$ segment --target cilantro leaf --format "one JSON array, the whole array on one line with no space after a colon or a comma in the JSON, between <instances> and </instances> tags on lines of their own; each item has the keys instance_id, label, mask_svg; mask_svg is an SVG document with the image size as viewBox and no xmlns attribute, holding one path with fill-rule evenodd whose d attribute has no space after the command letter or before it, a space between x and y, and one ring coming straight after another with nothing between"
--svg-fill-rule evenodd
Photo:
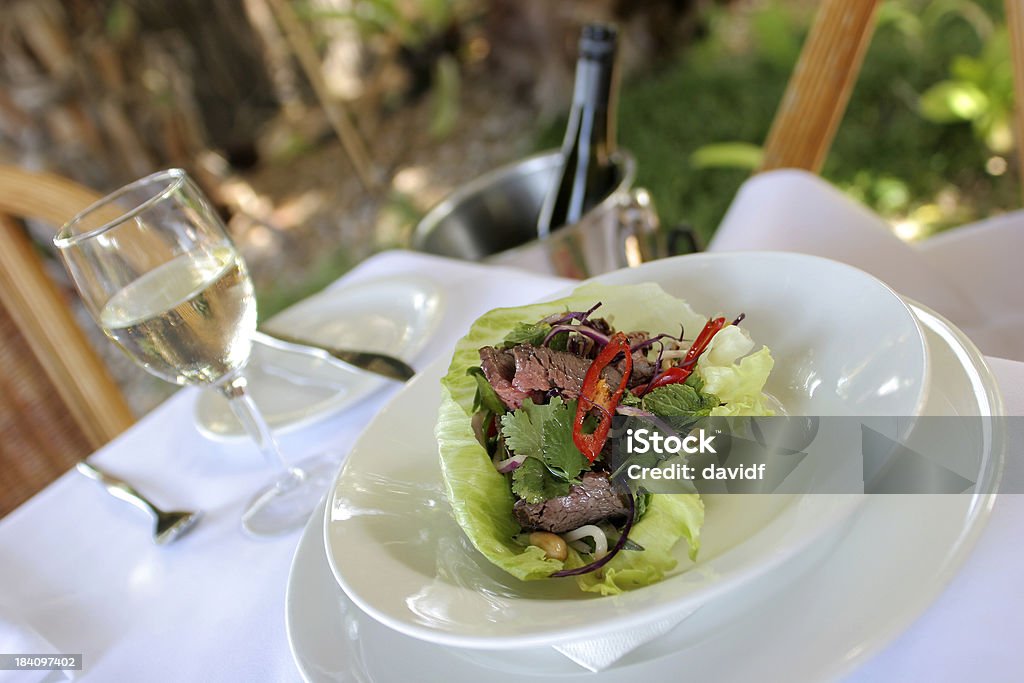
<instances>
[{"instance_id":1,"label":"cilantro leaf","mask_svg":"<svg viewBox=\"0 0 1024 683\"><path fill-rule=\"evenodd\" d=\"M510 450L517 455L524 455L543 460L543 423L550 418L552 411L564 404L559 397L555 397L548 405L535 405L531 399L526 399L520 408L510 413L503 415L501 419L501 431Z\"/></svg>"},{"instance_id":2,"label":"cilantro leaf","mask_svg":"<svg viewBox=\"0 0 1024 683\"><path fill-rule=\"evenodd\" d=\"M702 392L705 384L703 379L696 372L692 372L687 378L684 383L698 392Z\"/></svg>"},{"instance_id":3,"label":"cilantro leaf","mask_svg":"<svg viewBox=\"0 0 1024 683\"><path fill-rule=\"evenodd\" d=\"M560 408L553 411L543 426L542 437L542 453L544 463L553 474L566 481L575 483L580 473L589 468L589 463L573 442L573 428L576 410L576 402L572 401Z\"/></svg>"},{"instance_id":4,"label":"cilantro leaf","mask_svg":"<svg viewBox=\"0 0 1024 683\"><path fill-rule=\"evenodd\" d=\"M589 466L585 458L576 447L573 441L573 427L576 409L576 401L566 403L556 395L548 404L538 405L528 398L518 410L501 416L501 431L507 445L513 453L537 459L548 467L554 475L567 481L575 481L579 474Z\"/></svg>"},{"instance_id":5,"label":"cilantro leaf","mask_svg":"<svg viewBox=\"0 0 1024 683\"><path fill-rule=\"evenodd\" d=\"M467 369L466 374L471 376L476 380L477 388L473 405L473 412L475 413L482 409L495 414L500 415L506 412L505 406L486 378L481 368L476 365Z\"/></svg>"},{"instance_id":6,"label":"cilantro leaf","mask_svg":"<svg viewBox=\"0 0 1024 683\"><path fill-rule=\"evenodd\" d=\"M530 503L538 503L548 499L568 495L570 487L570 483L555 478L539 459L528 457L512 474L512 490L520 498Z\"/></svg>"},{"instance_id":7,"label":"cilantro leaf","mask_svg":"<svg viewBox=\"0 0 1024 683\"><path fill-rule=\"evenodd\" d=\"M568 494L570 485L577 482L581 472L589 468L589 464L573 443L573 426L576 408L576 402L565 403L560 397L554 397L548 404L538 405L527 399L519 410L501 416L501 431L505 444L512 453L527 457L521 466L513 471L513 491L521 498L530 502L537 502Z\"/></svg>"},{"instance_id":8,"label":"cilantro leaf","mask_svg":"<svg viewBox=\"0 0 1024 683\"><path fill-rule=\"evenodd\" d=\"M706 416L710 414L711 409L718 406L720 402L717 396L699 391L687 383L676 383L654 389L643 397L642 405L644 409L657 415L665 417L680 416Z\"/></svg>"}]
</instances>

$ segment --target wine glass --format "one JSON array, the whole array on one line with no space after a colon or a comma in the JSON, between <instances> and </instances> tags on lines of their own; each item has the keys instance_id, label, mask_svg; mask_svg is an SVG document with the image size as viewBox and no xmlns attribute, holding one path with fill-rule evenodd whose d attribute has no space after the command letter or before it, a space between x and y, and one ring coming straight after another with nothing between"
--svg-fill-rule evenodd
<instances>
[{"instance_id":1,"label":"wine glass","mask_svg":"<svg viewBox=\"0 0 1024 683\"><path fill-rule=\"evenodd\" d=\"M282 455L264 418L247 392L243 371L251 353L251 337L258 321L252 282L244 263L207 198L183 170L173 169L155 173L115 191L72 218L58 233L53 241L90 314L110 339L147 371L171 383L209 385L227 397L231 408L265 457L280 470L276 478L255 496L243 514L243 529L255 536L277 535L304 525L332 477L337 463L324 454L291 465Z\"/></svg>"}]
</instances>

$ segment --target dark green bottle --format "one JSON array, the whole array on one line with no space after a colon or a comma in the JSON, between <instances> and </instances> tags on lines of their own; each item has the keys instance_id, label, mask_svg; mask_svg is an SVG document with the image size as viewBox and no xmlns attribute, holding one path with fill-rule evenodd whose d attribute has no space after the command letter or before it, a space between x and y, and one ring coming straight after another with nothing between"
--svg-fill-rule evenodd
<instances>
[{"instance_id":1,"label":"dark green bottle","mask_svg":"<svg viewBox=\"0 0 1024 683\"><path fill-rule=\"evenodd\" d=\"M617 31L613 26L602 24L587 24L583 29L580 38L572 107L562 147L563 165L557 181L544 201L538 221L538 236L542 238L561 226L578 222L586 212L601 202L614 188L617 179L612 157L616 147L614 70L617 44Z\"/></svg>"}]
</instances>

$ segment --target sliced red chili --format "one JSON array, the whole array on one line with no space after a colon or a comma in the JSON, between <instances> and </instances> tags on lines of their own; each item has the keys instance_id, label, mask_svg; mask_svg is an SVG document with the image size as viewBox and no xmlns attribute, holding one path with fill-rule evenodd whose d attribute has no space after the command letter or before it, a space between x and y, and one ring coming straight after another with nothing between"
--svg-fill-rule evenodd
<instances>
[{"instance_id":1,"label":"sliced red chili","mask_svg":"<svg viewBox=\"0 0 1024 683\"><path fill-rule=\"evenodd\" d=\"M726 326L726 320L723 316L708 321L691 346L680 365L666 370L656 376L652 381L642 388L634 390L638 395L643 395L654 389L667 385L685 382L692 372L698 358L706 349L714 335Z\"/></svg>"},{"instance_id":2,"label":"sliced red chili","mask_svg":"<svg viewBox=\"0 0 1024 683\"><path fill-rule=\"evenodd\" d=\"M592 464L602 450L611 426L613 414L624 393L632 371L633 361L629 341L624 333L618 331L611 338L591 365L586 373L577 406L573 432L573 439L576 446ZM616 359L620 354L624 355L625 361L622 376L618 386L613 391L602 375L602 371ZM583 432L583 424L590 411L596 407L600 410L600 421L594 431L588 435Z\"/></svg>"},{"instance_id":3,"label":"sliced red chili","mask_svg":"<svg viewBox=\"0 0 1024 683\"><path fill-rule=\"evenodd\" d=\"M720 317L709 320L688 351L681 365L685 367L693 364L696 360L706 349L714 335L726 326L726 318Z\"/></svg>"},{"instance_id":4,"label":"sliced red chili","mask_svg":"<svg viewBox=\"0 0 1024 683\"><path fill-rule=\"evenodd\" d=\"M651 382L639 391L640 395L646 394L654 389L671 384L680 383L685 382L692 372L693 366L684 368L682 367L672 367L662 372Z\"/></svg>"}]
</instances>

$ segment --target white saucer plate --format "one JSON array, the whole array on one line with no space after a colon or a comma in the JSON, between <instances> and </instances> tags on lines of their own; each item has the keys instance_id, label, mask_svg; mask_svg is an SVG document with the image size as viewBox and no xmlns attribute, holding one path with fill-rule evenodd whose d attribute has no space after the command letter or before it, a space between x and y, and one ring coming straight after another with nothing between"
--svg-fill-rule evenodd
<instances>
[{"instance_id":1,"label":"white saucer plate","mask_svg":"<svg viewBox=\"0 0 1024 683\"><path fill-rule=\"evenodd\" d=\"M412 362L433 334L442 312L442 293L435 285L426 279L403 276L329 289L302 301L270 319L264 327L269 332L279 331L311 342L347 349L384 352ZM279 350L256 342L246 373L251 394L271 427L278 434L289 433L343 410L381 386L387 379L305 354ZM247 438L225 399L214 391L203 391L198 396L193 410L197 428L205 436L217 441Z\"/></svg>"},{"instance_id":2,"label":"white saucer plate","mask_svg":"<svg viewBox=\"0 0 1024 683\"><path fill-rule=\"evenodd\" d=\"M756 581L709 602L668 634L634 650L608 670L595 674L584 671L551 648L491 651L443 647L403 635L371 619L354 606L338 586L326 561L321 517L312 517L293 558L286 599L286 621L289 643L298 668L307 682L350 681L386 683L409 680L444 680L456 683L528 683L576 673L595 683L623 683L639 680L675 680L684 670L689 680L831 680L851 670L891 641L936 598L966 558L987 522L995 494L981 493L970 495L894 495L869 497L846 534L835 543L817 546L811 561L784 586L772 590ZM1001 415L1002 407L995 380L977 349L944 319L925 308L912 305L927 335L934 377L924 415ZM995 491L1002 463L1001 444L995 443L985 456L977 491Z\"/></svg>"}]
</instances>

